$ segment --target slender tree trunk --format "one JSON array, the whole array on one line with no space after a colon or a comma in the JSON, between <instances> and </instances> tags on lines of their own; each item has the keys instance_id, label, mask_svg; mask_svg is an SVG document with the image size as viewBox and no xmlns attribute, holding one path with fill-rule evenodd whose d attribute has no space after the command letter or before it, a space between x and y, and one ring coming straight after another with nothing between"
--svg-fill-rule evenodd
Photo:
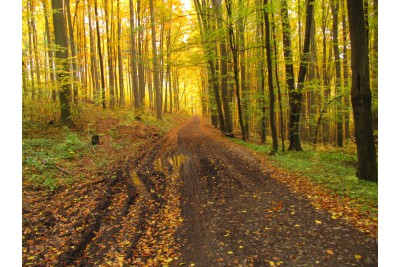
<instances>
[{"instance_id":1,"label":"slender tree trunk","mask_svg":"<svg viewBox=\"0 0 400 267\"><path fill-rule=\"evenodd\" d=\"M55 67L54 59L55 59L54 45L54 41L53 37L50 32L49 12L48 9L47 4L47 0L43 0L42 3L45 16L45 26L47 42L48 55L49 63L49 67L51 86L52 87L51 92L51 98L54 102L55 101L57 100L55 87L57 83L57 79L54 67Z\"/></svg>"},{"instance_id":2,"label":"slender tree trunk","mask_svg":"<svg viewBox=\"0 0 400 267\"><path fill-rule=\"evenodd\" d=\"M240 91L239 77L238 54L238 47L236 38L234 32L232 23L228 23L228 27L229 43L231 49L233 61L233 65L235 85L236 100L237 102L239 122L241 130L242 136L242 141L246 140L246 134L243 121L242 109ZM226 0L226 4L228 19L229 21L232 17L232 4L231 0Z\"/></svg>"},{"instance_id":3,"label":"slender tree trunk","mask_svg":"<svg viewBox=\"0 0 400 267\"><path fill-rule=\"evenodd\" d=\"M267 129L266 107L265 86L264 63L264 50L262 47L261 49L257 49L257 55L260 60L257 61L257 68L258 86L257 86L260 92L261 98L260 102L261 106L261 143L264 144L266 143ZM262 17L263 15L260 11L260 17L257 19L261 22L257 24L257 31L259 38L259 44L263 44L264 40L263 40L262 36L264 36L264 26L262 21ZM262 1L260 1L260 6L262 3Z\"/></svg>"},{"instance_id":4,"label":"slender tree trunk","mask_svg":"<svg viewBox=\"0 0 400 267\"><path fill-rule=\"evenodd\" d=\"M371 95L369 75L368 41L363 12L363 4L362 0L347 1L350 35L352 49L351 50L352 85L351 94L351 98L353 109L354 124L358 158L357 177L363 180L378 181L378 171L376 155L376 150L374 142L372 121L371 102Z\"/></svg>"},{"instance_id":5,"label":"slender tree trunk","mask_svg":"<svg viewBox=\"0 0 400 267\"><path fill-rule=\"evenodd\" d=\"M244 125L245 137L247 140L250 138L249 117L249 104L250 102L248 81L249 79L248 75L246 71L246 63L245 65L246 55L245 47L246 43L245 32L246 32L245 25L245 17L238 18L238 25L237 29L239 58L240 66L239 64L240 70L240 85L242 89L243 103L243 115ZM238 6L239 10L243 10L245 8L244 5L243 0L238 0Z\"/></svg>"},{"instance_id":6,"label":"slender tree trunk","mask_svg":"<svg viewBox=\"0 0 400 267\"><path fill-rule=\"evenodd\" d=\"M289 135L290 145L289 150L301 150L299 136L297 130L299 125L296 124L296 120L300 119L299 114L296 114L299 105L295 102L296 99L301 98L301 93L296 92L294 77L293 58L292 53L290 29L287 2L286 0L282 0L281 5L281 10L283 33L283 47L285 62L286 77L286 81L289 93L290 113L290 126L289 124L290 137ZM294 146L294 141L296 144L298 147Z\"/></svg>"},{"instance_id":7,"label":"slender tree trunk","mask_svg":"<svg viewBox=\"0 0 400 267\"><path fill-rule=\"evenodd\" d=\"M36 95L35 86L34 69L33 50L32 31L31 17L32 17L31 5L31 1L27 1L28 11L28 43L29 47L28 50L29 56L28 54L29 62L29 70L30 78L31 96L32 100L34 100Z\"/></svg>"},{"instance_id":8,"label":"slender tree trunk","mask_svg":"<svg viewBox=\"0 0 400 267\"><path fill-rule=\"evenodd\" d=\"M345 95L343 96L344 102L344 110L343 108L344 116L344 136L347 141L350 137L350 114L349 110L350 106L348 84L349 78L348 69L348 65L347 36L348 33L347 28L347 21L345 11L345 1L341 0L342 14L342 22L343 50L343 73L344 85L343 83L344 90L343 94Z\"/></svg>"},{"instance_id":9,"label":"slender tree trunk","mask_svg":"<svg viewBox=\"0 0 400 267\"><path fill-rule=\"evenodd\" d=\"M77 102L78 98L78 88L76 83L77 72L76 55L76 51L74 35L70 8L70 0L65 0L65 4L67 13L68 29L69 36L69 40L71 55L71 60L70 58L72 68L71 69L72 73L71 77L71 81L73 90L73 98L75 103ZM75 3L78 5L79 3L80 2Z\"/></svg>"},{"instance_id":10,"label":"slender tree trunk","mask_svg":"<svg viewBox=\"0 0 400 267\"><path fill-rule=\"evenodd\" d=\"M106 109L106 105L105 88L105 81L104 72L103 59L101 47L101 41L98 16L98 11L97 0L95 0L95 16L96 24L97 38L97 42L99 58L100 66L101 86L101 101L103 109Z\"/></svg>"},{"instance_id":11,"label":"slender tree trunk","mask_svg":"<svg viewBox=\"0 0 400 267\"><path fill-rule=\"evenodd\" d=\"M278 142L275 121L275 97L273 83L272 57L271 48L271 38L268 12L264 8L265 35L266 51L267 58L268 80L269 91L270 107L270 124L271 132L273 143L273 148L272 153L275 153L278 149ZM268 4L268 1L264 0L264 4L265 8Z\"/></svg>"},{"instance_id":12,"label":"slender tree trunk","mask_svg":"<svg viewBox=\"0 0 400 267\"><path fill-rule=\"evenodd\" d=\"M125 102L124 89L123 69L122 50L122 37L121 39L122 33L121 21L120 10L120 0L117 0L117 4L118 30L117 28L118 34L118 61L119 81L119 90L120 94L119 99L119 106L123 106Z\"/></svg>"},{"instance_id":13,"label":"slender tree trunk","mask_svg":"<svg viewBox=\"0 0 400 267\"><path fill-rule=\"evenodd\" d=\"M335 61L335 65L336 77L335 81L336 91L336 96L340 96L342 94L341 81L341 68L339 52L338 35L338 23L339 3L335 0L331 0L331 5L333 17L333 27L332 31L333 35L333 46ZM342 107L341 98L339 101L338 99L336 124L337 130L337 144L339 147L343 147L343 126Z\"/></svg>"},{"instance_id":14,"label":"slender tree trunk","mask_svg":"<svg viewBox=\"0 0 400 267\"><path fill-rule=\"evenodd\" d=\"M282 151L285 152L285 142L284 144L285 136L285 128L283 111L282 104L282 100L280 86L278 71L278 51L277 44L276 40L277 40L275 28L274 12L271 12L272 18L272 31L273 35L274 53L275 76L278 94L279 109L280 115L280 131L281 137ZM272 0L271 2L271 6L273 4Z\"/></svg>"},{"instance_id":15,"label":"slender tree trunk","mask_svg":"<svg viewBox=\"0 0 400 267\"><path fill-rule=\"evenodd\" d=\"M61 87L60 90L60 95L61 121L64 124L68 125L71 123L70 100L71 92L71 88L67 81L69 68L67 60L68 60L68 53L67 46L68 48L67 38L64 15L63 14L63 5L62 0L52 0L53 17L53 21L55 37L55 43L60 47L65 49L57 49L56 53L56 57L58 60L57 67L60 71L58 73L58 79L60 82Z\"/></svg>"},{"instance_id":16,"label":"slender tree trunk","mask_svg":"<svg viewBox=\"0 0 400 267\"><path fill-rule=\"evenodd\" d=\"M94 38L94 34L92 28L93 28L92 19L92 13L89 6L88 18L89 26L89 32L90 52L91 73L92 81L92 89L93 101L97 106L99 100L101 99L100 94L99 80L98 73L98 66L95 49L96 51L96 46Z\"/></svg>"},{"instance_id":17,"label":"slender tree trunk","mask_svg":"<svg viewBox=\"0 0 400 267\"><path fill-rule=\"evenodd\" d=\"M115 75L113 67L113 56L110 32L109 20L108 11L108 0L105 0L104 5L105 16L106 32L107 61L108 69L108 86L110 97L110 102L108 106L113 107L115 103L115 98L114 94L115 88Z\"/></svg>"},{"instance_id":18,"label":"slender tree trunk","mask_svg":"<svg viewBox=\"0 0 400 267\"><path fill-rule=\"evenodd\" d=\"M162 118L162 99L160 83L159 79L160 77L159 72L157 48L156 35L155 28L155 24L154 7L153 0L149 0L150 2L150 16L151 20L152 40L153 64L153 73L154 87L156 94L155 100L156 104L156 106L157 118L161 120Z\"/></svg>"},{"instance_id":19,"label":"slender tree trunk","mask_svg":"<svg viewBox=\"0 0 400 267\"><path fill-rule=\"evenodd\" d=\"M134 106L136 109L140 107L140 104L141 100L139 96L138 85L137 72L137 68L136 41L135 24L134 13L134 9L133 0L129 0L130 12L130 24L131 30L130 34L131 44L131 71L132 89L132 93L134 100Z\"/></svg>"},{"instance_id":20,"label":"slender tree trunk","mask_svg":"<svg viewBox=\"0 0 400 267\"><path fill-rule=\"evenodd\" d=\"M139 90L138 94L139 100L139 107L140 107L144 106L145 92L145 85L144 66L144 62L142 44L142 34L143 30L141 28L141 1L137 0L137 26L139 30L138 31L138 57L137 55L138 63L138 70Z\"/></svg>"},{"instance_id":21,"label":"slender tree trunk","mask_svg":"<svg viewBox=\"0 0 400 267\"><path fill-rule=\"evenodd\" d=\"M38 40L37 35L36 24L34 18L34 16L30 15L30 21L32 33L32 37L33 51L34 59L35 65L34 63L36 75L36 82L38 97L40 99L42 95L42 91L41 87L42 85L40 67L40 63L38 47ZM30 9L31 15L34 11L33 8L33 4L31 1L30 5Z\"/></svg>"}]
</instances>

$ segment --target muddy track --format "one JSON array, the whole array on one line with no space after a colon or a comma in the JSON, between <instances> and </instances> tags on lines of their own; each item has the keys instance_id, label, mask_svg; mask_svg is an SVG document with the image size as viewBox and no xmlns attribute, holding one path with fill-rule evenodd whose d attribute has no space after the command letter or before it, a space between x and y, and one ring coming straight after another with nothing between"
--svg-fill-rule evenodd
<instances>
[{"instance_id":1,"label":"muddy track","mask_svg":"<svg viewBox=\"0 0 400 267\"><path fill-rule=\"evenodd\" d=\"M179 131L177 150L187 157L180 174L183 180L181 209L185 222L179 233L182 245L181 256L186 265L193 263L197 266L269 266L274 263L283 266L377 266L377 241L360 232L342 220L334 220L328 212L315 209L308 200L290 191L287 186L271 178L269 173L252 154L233 144L216 131L203 124L196 118ZM357 260L355 255L362 256Z\"/></svg>"},{"instance_id":2,"label":"muddy track","mask_svg":"<svg viewBox=\"0 0 400 267\"><path fill-rule=\"evenodd\" d=\"M377 242L341 220L333 220L328 212L315 209L308 200L290 191L287 186L270 177L270 173L253 154L234 144L209 126L204 126L196 116L186 124L151 143L147 144L140 154L131 159L122 161L115 165L112 172L101 181L78 186L54 196L65 198L65 205L61 207L43 206L41 220L28 223L32 231L23 242L26 248L33 239L38 246L29 248L30 262L34 259L35 266L254 266L269 266L273 263L282 266L377 266ZM52 235L56 238L45 238ZM24 257L24 263L29 261Z\"/></svg>"},{"instance_id":3,"label":"muddy track","mask_svg":"<svg viewBox=\"0 0 400 267\"><path fill-rule=\"evenodd\" d=\"M165 136L151 143L147 143L144 152L132 159L125 161L117 162L110 173L102 180L87 184L84 186L80 185L53 195L47 201L51 202L51 198L64 198L66 204L62 207L43 206L39 211L44 217L38 221L26 222L24 227L32 231L23 241L23 246L29 248L23 261L24 265L47 266L92 266L119 264L123 263L127 266L134 254L138 242L146 231L153 215L157 213L165 203L163 196L166 187L165 182L165 174L161 171L155 170L154 163L166 149L166 145L170 144L169 136ZM35 247L30 248L29 243L35 241ZM47 238L52 235L55 238ZM35 253L35 256L28 256Z\"/></svg>"}]
</instances>

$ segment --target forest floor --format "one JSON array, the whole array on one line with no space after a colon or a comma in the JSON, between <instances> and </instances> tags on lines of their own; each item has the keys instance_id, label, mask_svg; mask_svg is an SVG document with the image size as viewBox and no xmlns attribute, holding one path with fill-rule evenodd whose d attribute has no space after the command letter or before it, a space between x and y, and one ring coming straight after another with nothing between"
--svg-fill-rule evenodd
<instances>
[{"instance_id":1,"label":"forest floor","mask_svg":"<svg viewBox=\"0 0 400 267\"><path fill-rule=\"evenodd\" d=\"M112 140L117 143L108 150L103 150L107 142L93 148L94 157L114 157L118 159L108 166L105 173L98 173L86 154L79 158L86 173L94 174L68 186L58 186L49 194L27 181L23 181L23 265L46 266L278 266L377 266L377 250L376 229L365 229L358 227L357 221L338 216L334 209L344 204L340 200L314 197L324 191L307 187L308 193L300 186L286 181L281 177L287 177L288 173L274 167L257 154L233 142L196 117L163 135L154 128L137 123L133 126L113 127ZM63 172L66 177L71 171L58 162L51 167L57 172ZM361 215L352 215L352 210L340 210L350 219ZM47 167L31 160L29 166ZM315 205L315 198L323 202L321 206Z\"/></svg>"}]
</instances>

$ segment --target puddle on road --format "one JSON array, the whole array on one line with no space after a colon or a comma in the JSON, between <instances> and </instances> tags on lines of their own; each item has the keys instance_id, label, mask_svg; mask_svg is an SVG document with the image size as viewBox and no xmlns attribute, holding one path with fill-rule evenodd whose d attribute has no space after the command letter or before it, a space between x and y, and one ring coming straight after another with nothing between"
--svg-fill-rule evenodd
<instances>
[{"instance_id":1,"label":"puddle on road","mask_svg":"<svg viewBox=\"0 0 400 267\"><path fill-rule=\"evenodd\" d=\"M172 172L175 173L179 172L180 168L180 167L185 161L187 157L183 155L175 155L177 156L167 157L167 158L164 156L154 161L154 166L155 170L160 171L164 173L169 173L169 167L172 166Z\"/></svg>"},{"instance_id":2,"label":"puddle on road","mask_svg":"<svg viewBox=\"0 0 400 267\"><path fill-rule=\"evenodd\" d=\"M144 196L145 198L149 198L150 196L150 195L145 186L143 182L139 177L137 174L137 172L133 170L130 170L130 174L132 181L138 190L140 194Z\"/></svg>"}]
</instances>

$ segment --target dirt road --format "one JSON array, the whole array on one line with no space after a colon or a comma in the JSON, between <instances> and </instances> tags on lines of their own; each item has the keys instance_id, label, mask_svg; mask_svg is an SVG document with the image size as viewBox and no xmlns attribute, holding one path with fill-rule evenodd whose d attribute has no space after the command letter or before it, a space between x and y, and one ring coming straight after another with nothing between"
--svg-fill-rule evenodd
<instances>
[{"instance_id":1,"label":"dirt road","mask_svg":"<svg viewBox=\"0 0 400 267\"><path fill-rule=\"evenodd\" d=\"M183 180L182 195L182 214L185 220L181 233L182 257L198 266L250 266L267 266L281 262L283 266L377 266L377 245L375 241L359 231L353 229L340 220L332 220L330 214L321 210L317 210L305 200L290 192L286 186L271 178L268 173L252 155L241 148L233 145L216 132L201 126L199 119L195 118L185 127L179 131L177 151L187 157L180 172ZM355 255L360 255L362 259L356 260Z\"/></svg>"},{"instance_id":2,"label":"dirt road","mask_svg":"<svg viewBox=\"0 0 400 267\"><path fill-rule=\"evenodd\" d=\"M269 173L252 153L233 143L211 127L203 125L197 116L186 124L145 147L133 158L116 167L108 179L87 185L74 188L57 196L82 206L80 214L68 214L68 207L54 208L44 212L44 220L33 226L40 234L33 231L24 242L35 239L36 247L30 247L24 255L24 264L31 263L36 266L200 266L208 267L215 266L377 266L377 241L340 220L331 219L331 214L314 208L307 200L291 192L286 186L271 178ZM44 239L47 234L57 237ZM78 193L83 197L75 202Z\"/></svg>"}]
</instances>

